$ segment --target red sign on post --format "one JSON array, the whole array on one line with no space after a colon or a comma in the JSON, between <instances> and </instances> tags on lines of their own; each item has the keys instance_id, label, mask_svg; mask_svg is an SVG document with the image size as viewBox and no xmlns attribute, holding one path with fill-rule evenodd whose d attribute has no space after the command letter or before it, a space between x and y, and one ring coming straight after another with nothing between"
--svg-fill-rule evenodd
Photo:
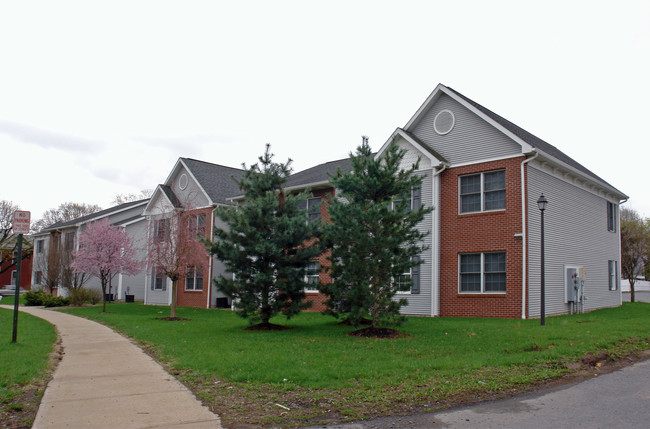
<instances>
[{"instance_id":1,"label":"red sign on post","mask_svg":"<svg viewBox=\"0 0 650 429\"><path fill-rule=\"evenodd\" d=\"M13 230L14 234L28 234L30 229L30 225L31 213L28 211L14 211Z\"/></svg>"}]
</instances>

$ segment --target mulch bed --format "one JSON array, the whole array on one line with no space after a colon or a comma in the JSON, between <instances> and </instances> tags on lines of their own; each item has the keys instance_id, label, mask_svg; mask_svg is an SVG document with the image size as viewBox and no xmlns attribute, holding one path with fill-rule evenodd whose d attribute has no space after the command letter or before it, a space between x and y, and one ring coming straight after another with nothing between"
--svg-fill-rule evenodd
<instances>
[{"instance_id":1,"label":"mulch bed","mask_svg":"<svg viewBox=\"0 0 650 429\"><path fill-rule=\"evenodd\" d=\"M191 319L179 317L161 317L163 318L158 318L155 320L172 321L187 321L191 320Z\"/></svg>"},{"instance_id":2,"label":"mulch bed","mask_svg":"<svg viewBox=\"0 0 650 429\"><path fill-rule=\"evenodd\" d=\"M373 327L369 327L354 331L348 334L350 336L365 338L390 338L407 337L411 335L389 328Z\"/></svg>"},{"instance_id":3,"label":"mulch bed","mask_svg":"<svg viewBox=\"0 0 650 429\"><path fill-rule=\"evenodd\" d=\"M285 326L269 323L259 323L254 325L249 326L244 330L253 331L281 331L293 329L290 327Z\"/></svg>"}]
</instances>

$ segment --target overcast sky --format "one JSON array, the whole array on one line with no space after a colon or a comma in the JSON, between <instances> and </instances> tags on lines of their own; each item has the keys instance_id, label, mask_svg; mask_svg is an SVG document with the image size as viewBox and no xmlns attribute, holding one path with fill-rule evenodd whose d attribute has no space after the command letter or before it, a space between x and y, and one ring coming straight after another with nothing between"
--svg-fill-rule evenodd
<instances>
[{"instance_id":1,"label":"overcast sky","mask_svg":"<svg viewBox=\"0 0 650 429\"><path fill-rule=\"evenodd\" d=\"M631 197L627 205L650 217L648 178L650 99L650 1L551 1L535 2L509 1L175 1L70 1L18 2L0 0L0 156L3 173L0 199L12 200L38 220L44 211L68 200L109 206L115 195L151 188L164 181L178 157L189 157L234 167L255 162L268 141L279 162L291 157L295 171L349 155L367 134L374 149L379 149L396 127L403 127L439 82L451 87L554 145Z\"/></svg>"}]
</instances>

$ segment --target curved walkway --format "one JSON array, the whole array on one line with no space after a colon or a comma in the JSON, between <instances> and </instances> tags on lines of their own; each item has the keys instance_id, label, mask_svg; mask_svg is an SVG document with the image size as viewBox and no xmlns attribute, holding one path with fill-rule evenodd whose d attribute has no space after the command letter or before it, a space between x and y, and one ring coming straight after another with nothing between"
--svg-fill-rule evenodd
<instances>
[{"instance_id":1,"label":"curved walkway","mask_svg":"<svg viewBox=\"0 0 650 429\"><path fill-rule=\"evenodd\" d=\"M33 425L33 429L46 428L184 428L221 428L219 417L211 412L196 399L191 392L138 347L124 337L96 322L63 313L32 307L21 307L21 311L34 315L55 325L61 338L64 354L44 394Z\"/></svg>"}]
</instances>

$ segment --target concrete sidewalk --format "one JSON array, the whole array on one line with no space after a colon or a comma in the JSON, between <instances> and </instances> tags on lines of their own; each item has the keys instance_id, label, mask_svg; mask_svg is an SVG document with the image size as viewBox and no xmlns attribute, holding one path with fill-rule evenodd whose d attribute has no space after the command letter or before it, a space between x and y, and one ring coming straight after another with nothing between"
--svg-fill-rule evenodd
<instances>
[{"instance_id":1,"label":"concrete sidewalk","mask_svg":"<svg viewBox=\"0 0 650 429\"><path fill-rule=\"evenodd\" d=\"M34 422L33 428L190 428L221 428L220 419L194 397L192 393L139 348L127 339L101 324L74 316L54 311L31 307L21 307L21 311L34 315L55 325L61 337L64 355L47 387Z\"/></svg>"}]
</instances>

